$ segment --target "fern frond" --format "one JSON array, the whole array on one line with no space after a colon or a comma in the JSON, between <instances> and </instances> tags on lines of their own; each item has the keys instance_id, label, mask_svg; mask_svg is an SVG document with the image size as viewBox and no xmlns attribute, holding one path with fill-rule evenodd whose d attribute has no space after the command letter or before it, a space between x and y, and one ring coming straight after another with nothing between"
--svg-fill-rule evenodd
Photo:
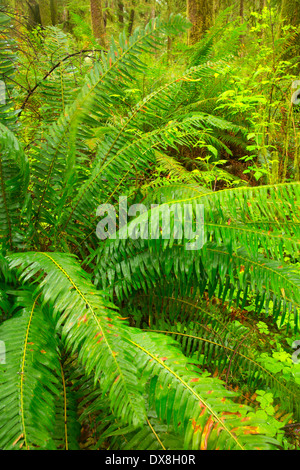
<instances>
[{"instance_id":1,"label":"fern frond","mask_svg":"<svg viewBox=\"0 0 300 470\"><path fill-rule=\"evenodd\" d=\"M154 160L152 148L157 147L163 150L168 146L174 147L178 144L185 145L199 141L211 142L219 146L223 146L207 129L203 128L202 123L195 118L188 118L179 122L175 121L165 122L162 117L156 130L154 122L151 131L141 134L144 126L138 121L144 123L148 113L150 117L159 108L171 107L172 103L168 90L173 87L177 88L181 80L195 80L202 68L190 70L184 73L181 79L177 79L152 93L135 106L121 125L107 134L98 149L96 159L91 174L71 203L62 222L61 230L66 231L69 224L73 225L74 231L74 220L79 220L87 224L86 214L93 214L101 198L107 200L108 192L111 186L111 191L116 192L116 175L118 175L118 189L120 180L123 183L139 171L145 171ZM133 138L137 133L138 139ZM97 201L94 200L97 195Z\"/></svg>"},{"instance_id":2,"label":"fern frond","mask_svg":"<svg viewBox=\"0 0 300 470\"><path fill-rule=\"evenodd\" d=\"M242 377L244 382L250 390L271 388L281 407L289 413L293 411L298 418L299 414L299 403L300 387L290 379L286 379L282 374L265 368L258 354L253 351L253 346L256 334L252 326L247 320L237 326L231 320L230 312L220 307L221 301L215 307L211 302L199 300L200 294L191 279L182 289L170 282L158 286L153 290L134 296L128 304L122 308L122 315L132 317L136 326L146 331L153 331L169 335L179 342L185 355L220 377L224 380L237 381Z\"/></svg>"},{"instance_id":3,"label":"fern frond","mask_svg":"<svg viewBox=\"0 0 300 470\"><path fill-rule=\"evenodd\" d=\"M37 213L39 217L42 212L47 221L46 212L56 207L66 175L66 154L72 168L77 139L77 134L86 139L91 135L91 129L99 126L99 120L109 119L112 108L121 104L124 86L133 80L132 74L136 73L137 69L142 70L144 65L139 58L142 52L146 52L156 47L160 42L160 35L166 32L170 33L176 31L176 27L183 31L187 26L187 22L179 16L172 16L168 22L151 21L144 29L139 29L127 40L124 35L120 37L120 45L119 50L113 41L107 55L102 54L101 59L87 76L86 81L77 98L59 119L50 129L45 143L42 147L38 159L38 163L35 167L35 182L37 202Z\"/></svg>"},{"instance_id":4,"label":"fern frond","mask_svg":"<svg viewBox=\"0 0 300 470\"><path fill-rule=\"evenodd\" d=\"M194 276L197 280L206 278L210 285L209 296L220 285L219 295L224 299L228 293L232 296L235 289L238 304L241 292L243 295L241 306L245 305L249 289L267 306L272 295L275 303L274 316L277 320L280 311L283 319L287 312L294 313L296 326L298 319L300 284L299 271L296 265L283 261L284 253L289 253L291 257L296 259L295 252L300 247L296 237L299 229L292 219L294 212L293 208L299 204L299 183L281 185L274 187L238 188L215 192L174 200L172 188L164 187L162 192L158 191L152 194L167 196L161 205L133 219L128 225L128 234L134 233L138 227L140 234L145 234L144 239L130 240L122 235L123 239L110 240L98 249L101 254L100 270L104 285L107 286L106 276L115 292L127 292L132 289L154 285L158 277L174 273L177 278L184 279ZM172 233L175 226L174 217L171 221L170 238L156 236L154 226L172 206L180 207L185 203L193 203L196 201L204 204L203 247L199 250L185 250L184 219L177 217L181 230L177 229L177 233ZM269 220L270 215L278 224L277 230L273 230L269 238L267 232L258 230L257 225L262 221ZM142 283L136 266L144 266ZM279 223L291 221L284 233ZM176 251L176 258L169 254ZM161 201L159 197L151 203ZM253 220L254 228L250 227Z\"/></svg>"},{"instance_id":5,"label":"fern frond","mask_svg":"<svg viewBox=\"0 0 300 470\"><path fill-rule=\"evenodd\" d=\"M13 51L14 43L10 36L9 31L12 27L10 17L5 12L0 10L0 123L8 128L12 131L16 129L16 121L19 111L15 110L12 98L12 93L14 86L14 77L16 70L15 64L17 59L15 54Z\"/></svg>"},{"instance_id":6,"label":"fern frond","mask_svg":"<svg viewBox=\"0 0 300 470\"><path fill-rule=\"evenodd\" d=\"M282 409L289 413L293 412L296 418L299 419L299 407L300 389L295 382L285 380L280 374L269 371L261 364L253 354L249 354L249 345L243 345L246 335L237 339L232 335L227 333L226 335L211 328L205 328L201 323L201 317L196 322L192 323L187 327L180 323L174 325L169 322L157 320L149 331L170 335L181 343L184 354L197 363L198 361L210 370L217 371L219 377L227 380L228 376L236 380L243 377L245 383L254 393L256 389L263 388L271 388L275 398L279 400L280 405Z\"/></svg>"},{"instance_id":7,"label":"fern frond","mask_svg":"<svg viewBox=\"0 0 300 470\"><path fill-rule=\"evenodd\" d=\"M80 403L80 420L83 427L85 426L90 430L89 449L98 450L103 448L129 450L133 448L139 450L148 450L155 449L159 450L172 449L182 449L183 443L181 437L175 434L171 427L166 426L159 421L154 410L147 410L147 416L144 424L139 429L130 425L124 426L111 411L107 397L102 396L100 384L93 384L92 379L86 379L83 372L80 378L76 375L77 396Z\"/></svg>"},{"instance_id":8,"label":"fern frond","mask_svg":"<svg viewBox=\"0 0 300 470\"><path fill-rule=\"evenodd\" d=\"M222 383L216 379L201 377L197 368L188 365L188 361L184 356L180 356L176 345L166 342L162 336L146 332L142 333L137 332L131 335L132 344L138 349L140 371L144 371L144 380L148 380L149 373L154 374L149 383L150 404L154 406L158 417L182 434L184 439L184 448L195 449L214 449L218 448L231 449L271 448L276 445L276 441L260 434L264 424L255 417L247 416L247 407L236 405L231 399L235 395L225 389Z\"/></svg>"},{"instance_id":9,"label":"fern frond","mask_svg":"<svg viewBox=\"0 0 300 470\"><path fill-rule=\"evenodd\" d=\"M78 414L78 405L76 399L76 394L74 390L75 386L70 381L70 373L68 361L65 357L60 357L60 368L57 372L59 383L58 387L59 391L59 395L56 401L56 406L55 425L53 435L53 439L58 450L78 450L79 446L80 426Z\"/></svg>"},{"instance_id":10,"label":"fern frond","mask_svg":"<svg viewBox=\"0 0 300 470\"><path fill-rule=\"evenodd\" d=\"M0 442L1 448L10 450L19 448L30 449L56 449L51 435L54 427L55 407L55 399L58 394L56 371L59 365L56 350L56 345L53 325L47 321L47 328L45 328L46 319L41 308L39 295L32 298L32 292L19 293L19 303L24 306L18 314L4 322L0 327L0 339L5 342L6 350L6 364L0 366L5 372L1 375L0 392L1 397L0 410Z\"/></svg>"},{"instance_id":11,"label":"fern frond","mask_svg":"<svg viewBox=\"0 0 300 470\"><path fill-rule=\"evenodd\" d=\"M12 132L0 123L0 150L1 154L0 161L0 216L1 220L0 233L0 238L2 238L4 245L8 245L11 249L16 242L18 235L17 231L20 226L20 219L21 209L25 201L25 196L28 184L29 174L29 167L27 159L18 141Z\"/></svg>"},{"instance_id":12,"label":"fern frond","mask_svg":"<svg viewBox=\"0 0 300 470\"><path fill-rule=\"evenodd\" d=\"M249 408L235 403L230 400L236 394L226 390L220 380L201 376L200 370L189 365L189 360L179 352L179 344L169 338L165 340L163 336L131 329L130 334L130 344L136 351L136 359L141 380L149 394L149 407L146 420L142 427L133 429L132 426L124 426L109 409L107 397L103 399L98 383L93 387L87 385L84 377L80 383L79 394L83 411L81 417L82 423L86 422L87 417L92 418L91 425L94 431L92 448L101 448L106 442L110 449L119 448L124 450L132 448L143 449L185 449L214 448L224 440L226 448L250 448L257 445L267 449L271 445L276 445L276 441L259 435L261 423L257 417L251 422L247 414ZM212 421L217 426L222 426L218 430L219 441L210 435ZM231 419L242 427L236 436L236 429L231 433ZM221 404L226 402L226 413L220 412L219 399ZM251 436L249 443L247 436L248 432Z\"/></svg>"},{"instance_id":13,"label":"fern frond","mask_svg":"<svg viewBox=\"0 0 300 470\"><path fill-rule=\"evenodd\" d=\"M177 282L184 283L193 278L195 283L202 282L203 288L207 287L209 296L216 294L224 300L233 300L233 294L237 306L241 308L245 306L249 293L252 292L256 299L256 305L260 305L259 312L264 305L268 314L270 299L274 302L273 316L276 321L280 316L283 320L288 314L288 322L293 318L297 330L299 311L299 272L292 266L286 265L260 256L254 260L247 251L239 249L231 251L215 245L207 244L199 251L187 251L183 245L177 245L172 239L172 246L167 248L166 240L160 240L165 246L162 252L155 250L149 251L147 240L143 240L142 246L136 240L123 252L120 244L117 259L111 244L107 254L101 253L102 259L95 271L97 283L106 288L110 288L120 298L127 296L134 291L141 288L146 291L155 285L159 280L175 276ZM106 256L109 256L109 261L104 261Z\"/></svg>"},{"instance_id":14,"label":"fern frond","mask_svg":"<svg viewBox=\"0 0 300 470\"><path fill-rule=\"evenodd\" d=\"M95 380L100 379L103 394L109 393L112 409L120 419L135 425L143 421L145 415L144 404L133 361L132 352L128 347L126 323L118 318L115 307L109 302L95 289L86 273L82 270L76 261L74 256L57 253L22 253L8 256L11 263L11 268L21 266L20 279L24 281L45 274L44 278L38 287L43 296L43 300L52 306L54 319L61 328L62 340L69 351L78 353L78 359L85 367L87 376L93 371Z\"/></svg>"}]
</instances>

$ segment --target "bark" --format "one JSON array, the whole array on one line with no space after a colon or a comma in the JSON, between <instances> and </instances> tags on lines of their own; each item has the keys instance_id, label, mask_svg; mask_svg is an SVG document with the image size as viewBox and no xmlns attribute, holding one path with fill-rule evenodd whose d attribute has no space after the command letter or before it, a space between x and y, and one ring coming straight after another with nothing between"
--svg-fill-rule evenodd
<instances>
[{"instance_id":1,"label":"bark","mask_svg":"<svg viewBox=\"0 0 300 470\"><path fill-rule=\"evenodd\" d=\"M242 19L243 22L244 18L244 0L240 0L240 13L239 11L240 16Z\"/></svg>"},{"instance_id":2,"label":"bark","mask_svg":"<svg viewBox=\"0 0 300 470\"><path fill-rule=\"evenodd\" d=\"M44 27L53 25L52 21L51 10L50 0L39 0L38 2L39 6L39 10L41 21L42 26Z\"/></svg>"},{"instance_id":3,"label":"bark","mask_svg":"<svg viewBox=\"0 0 300 470\"><path fill-rule=\"evenodd\" d=\"M240 20L243 25L244 21L244 0L240 0L240 6L239 10ZM242 34L240 37L240 41L243 48L244 46L244 37ZM244 56L244 51L242 47L241 52L241 56Z\"/></svg>"},{"instance_id":4,"label":"bark","mask_svg":"<svg viewBox=\"0 0 300 470\"><path fill-rule=\"evenodd\" d=\"M101 0L90 0L91 17L92 21L92 25L93 33L95 37L102 46L106 47L106 41L105 28L102 8L102 4Z\"/></svg>"},{"instance_id":5,"label":"bark","mask_svg":"<svg viewBox=\"0 0 300 470\"><path fill-rule=\"evenodd\" d=\"M171 54L172 40L170 36L168 36L167 39L167 64L169 64L171 59ZM169 0L168 7L168 17L169 17L172 11L172 6L170 1Z\"/></svg>"},{"instance_id":6,"label":"bark","mask_svg":"<svg viewBox=\"0 0 300 470\"><path fill-rule=\"evenodd\" d=\"M36 0L26 1L27 6L28 18L28 24L29 28L34 28L37 24L41 25L42 24L41 19L39 5Z\"/></svg>"},{"instance_id":7,"label":"bark","mask_svg":"<svg viewBox=\"0 0 300 470\"><path fill-rule=\"evenodd\" d=\"M188 35L188 44L192 45L196 43L201 39L203 35L211 26L213 22L213 6L214 4L212 0L187 0L187 15L192 24L191 28Z\"/></svg>"},{"instance_id":8,"label":"bark","mask_svg":"<svg viewBox=\"0 0 300 470\"><path fill-rule=\"evenodd\" d=\"M155 18L156 14L156 1L154 0L151 10L150 17L151 19Z\"/></svg>"},{"instance_id":9,"label":"bark","mask_svg":"<svg viewBox=\"0 0 300 470\"><path fill-rule=\"evenodd\" d=\"M118 2L118 20L120 25L123 26L124 22L124 5L122 1L120 0Z\"/></svg>"},{"instance_id":10,"label":"bark","mask_svg":"<svg viewBox=\"0 0 300 470\"><path fill-rule=\"evenodd\" d=\"M282 17L287 19L288 23L294 26L298 26L300 23L300 7L299 0L282 0L282 9L281 13Z\"/></svg>"},{"instance_id":11,"label":"bark","mask_svg":"<svg viewBox=\"0 0 300 470\"><path fill-rule=\"evenodd\" d=\"M57 24L58 20L58 9L57 0L50 0L50 5L51 15L52 25L55 26Z\"/></svg>"},{"instance_id":12,"label":"bark","mask_svg":"<svg viewBox=\"0 0 300 470\"><path fill-rule=\"evenodd\" d=\"M128 21L127 35L130 36L132 34L134 21L135 13L135 11L133 7L130 11L129 22Z\"/></svg>"},{"instance_id":13,"label":"bark","mask_svg":"<svg viewBox=\"0 0 300 470\"><path fill-rule=\"evenodd\" d=\"M213 24L215 24L220 8L220 0L213 0Z\"/></svg>"}]
</instances>

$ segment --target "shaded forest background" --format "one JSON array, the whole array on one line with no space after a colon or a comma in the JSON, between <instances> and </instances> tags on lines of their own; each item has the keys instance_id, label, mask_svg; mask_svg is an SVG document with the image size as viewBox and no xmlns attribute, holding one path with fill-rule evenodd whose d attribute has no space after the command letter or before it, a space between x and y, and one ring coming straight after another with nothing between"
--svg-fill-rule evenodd
<instances>
[{"instance_id":1,"label":"shaded forest background","mask_svg":"<svg viewBox=\"0 0 300 470\"><path fill-rule=\"evenodd\" d=\"M13 12L26 20L28 26L32 28L38 25L42 27L61 25L65 31L73 34L80 40L88 43L91 38L91 32L103 46L107 44L110 35L126 29L129 36L135 27L147 24L150 19L159 16L163 18L168 16L172 13L186 15L193 25L186 36L186 44L192 45L199 41L203 36L215 23L220 11L232 6L231 14L226 21L232 21L239 17L242 22L249 19L251 12L261 13L265 7L274 7L279 11L281 16L289 24L296 26L300 24L300 10L298 0L240 0L236 1L224 0L165 0L160 1L154 0L131 1L119 0L83 0L79 1L73 0L2 0L2 4L9 7ZM298 43L298 36L294 43Z\"/></svg>"}]
</instances>

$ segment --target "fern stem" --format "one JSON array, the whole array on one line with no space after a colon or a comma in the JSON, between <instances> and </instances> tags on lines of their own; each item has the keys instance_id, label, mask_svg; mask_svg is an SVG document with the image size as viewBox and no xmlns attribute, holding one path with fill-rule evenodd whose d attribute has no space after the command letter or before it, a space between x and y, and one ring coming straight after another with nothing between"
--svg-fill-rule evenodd
<instances>
[{"instance_id":1,"label":"fern stem","mask_svg":"<svg viewBox=\"0 0 300 470\"><path fill-rule=\"evenodd\" d=\"M64 410L64 423L65 443L65 450L68 450L68 436L67 417L67 400L66 387L64 373L61 361L60 363L63 389Z\"/></svg>"},{"instance_id":2,"label":"fern stem","mask_svg":"<svg viewBox=\"0 0 300 470\"><path fill-rule=\"evenodd\" d=\"M0 176L2 193L4 206L5 208L7 223L8 223L9 241L10 249L12 249L12 234L11 223L8 210L7 203L6 195L4 178L3 177L3 173L2 160L0 157Z\"/></svg>"},{"instance_id":3,"label":"fern stem","mask_svg":"<svg viewBox=\"0 0 300 470\"><path fill-rule=\"evenodd\" d=\"M186 337L202 341L227 350L233 353L232 360L235 354L239 355L241 358L245 359L250 362L251 362L265 374L267 375L282 388L284 388L287 395L292 395L297 401L298 395L294 393L281 382L273 375L266 369L260 364L253 359L249 357L238 351L238 347L243 343L241 341L236 349L232 348L205 338L194 335L169 330L169 331L150 329L144 329L143 331L153 332L160 334L173 335Z\"/></svg>"},{"instance_id":4,"label":"fern stem","mask_svg":"<svg viewBox=\"0 0 300 470\"><path fill-rule=\"evenodd\" d=\"M29 446L27 441L26 430L25 420L24 413L24 395L23 391L24 383L23 385L24 379L24 374L27 349L29 333L33 315L39 296L40 298L41 292L35 299L30 314L27 327L26 329L26 333L24 342L24 346L21 365L20 378L20 408L22 425L23 431L23 435L26 449L29 450Z\"/></svg>"},{"instance_id":5,"label":"fern stem","mask_svg":"<svg viewBox=\"0 0 300 470\"><path fill-rule=\"evenodd\" d=\"M163 444L159 437L155 431L148 418L147 417L147 422L151 430L155 436L157 440L161 446L163 450L167 450L166 449Z\"/></svg>"}]
</instances>

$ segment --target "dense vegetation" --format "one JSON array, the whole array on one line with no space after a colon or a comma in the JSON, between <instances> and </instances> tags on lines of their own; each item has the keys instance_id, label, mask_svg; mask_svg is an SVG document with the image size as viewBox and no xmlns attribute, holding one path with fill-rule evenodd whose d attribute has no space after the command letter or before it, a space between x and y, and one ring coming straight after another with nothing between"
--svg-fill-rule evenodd
<instances>
[{"instance_id":1,"label":"dense vegetation","mask_svg":"<svg viewBox=\"0 0 300 470\"><path fill-rule=\"evenodd\" d=\"M299 449L300 394L299 333L300 286L299 263L300 227L299 116L291 98L298 88L298 26L282 14L277 2L259 2L259 9L239 1L239 17L235 9L219 1L207 28L199 34L184 14L181 3L161 2L156 13L146 2L139 5L119 2L119 22L112 15L113 7L107 7L101 30L88 17L87 1L82 3L83 12L79 16L75 2L68 2L68 21L59 21L52 10L51 24L35 11L34 20L8 2L0 10L0 82L6 86L0 106L0 449L204 449ZM170 219L170 237L158 230L155 237L122 235L145 234L152 224L151 216L175 204L179 210L189 203L195 222L200 204L204 212L202 249L187 250L187 244L194 240L183 229L184 221L175 211ZM117 209L118 234L102 240L96 235L101 203ZM121 227L120 198L126 196L128 205L141 204L138 212L128 216L127 225Z\"/></svg>"}]
</instances>

